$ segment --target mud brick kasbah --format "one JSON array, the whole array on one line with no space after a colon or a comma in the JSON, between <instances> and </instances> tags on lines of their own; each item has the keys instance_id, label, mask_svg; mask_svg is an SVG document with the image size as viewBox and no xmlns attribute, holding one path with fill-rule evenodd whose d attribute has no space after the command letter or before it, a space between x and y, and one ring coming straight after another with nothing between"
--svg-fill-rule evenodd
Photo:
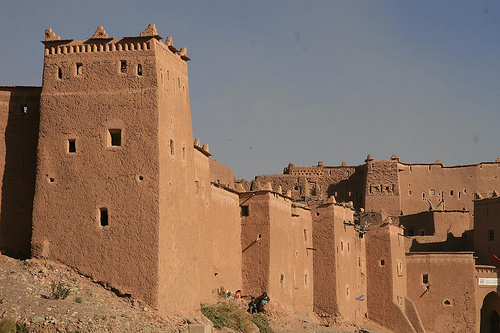
<instances>
[{"instance_id":1,"label":"mud brick kasbah","mask_svg":"<svg viewBox=\"0 0 500 333\"><path fill-rule=\"evenodd\" d=\"M500 255L500 160L467 165L445 166L440 162L415 164L401 162L396 155L378 161L369 155L361 165L326 166L321 161L314 167L298 167L290 163L282 174L260 175L250 181L234 178L233 171L211 157L208 146L193 137L187 68L187 48L174 46L172 37L162 38L152 23L136 37L111 38L101 26L88 40L63 39L50 29L45 30L43 80L42 87L0 86L0 171L1 175L0 248L3 253L17 258L45 258L63 263L126 294L142 299L163 313L180 313L196 310L201 302L215 302L220 286L256 296L266 290L274 303L297 313L336 316L352 321L368 318L396 332L497 332L500 321L499 273Z\"/></svg>"}]
</instances>

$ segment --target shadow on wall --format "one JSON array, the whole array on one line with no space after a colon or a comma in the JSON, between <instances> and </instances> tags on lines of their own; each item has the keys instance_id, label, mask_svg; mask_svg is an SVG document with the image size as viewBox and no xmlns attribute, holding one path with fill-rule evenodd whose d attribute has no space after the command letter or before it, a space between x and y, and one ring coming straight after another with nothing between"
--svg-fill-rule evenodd
<instances>
[{"instance_id":1,"label":"shadow on wall","mask_svg":"<svg viewBox=\"0 0 500 333\"><path fill-rule=\"evenodd\" d=\"M355 174L354 174L348 179L341 180L337 183L329 185L327 189L327 197L334 196L337 202L347 202L352 201L355 209L358 210L362 207L363 190L356 186L356 182L352 179Z\"/></svg>"},{"instance_id":2,"label":"shadow on wall","mask_svg":"<svg viewBox=\"0 0 500 333\"><path fill-rule=\"evenodd\" d=\"M0 229L0 250L5 254L15 258L22 259L29 258L31 252L32 220L33 203L35 188L39 118L39 111L40 89L34 88L23 88L11 88L12 92L9 104L7 123L5 130L5 161L1 192Z\"/></svg>"},{"instance_id":3,"label":"shadow on wall","mask_svg":"<svg viewBox=\"0 0 500 333\"><path fill-rule=\"evenodd\" d=\"M474 236L469 233L463 233L462 237L455 237L452 233L448 233L446 241L436 242L430 242L434 236L422 236L418 237L419 239L412 239L412 243L410 248L410 252L443 252L466 251L475 251L471 247L471 242L466 238ZM426 242L426 238L430 238ZM421 238L422 242L418 242Z\"/></svg>"}]
</instances>

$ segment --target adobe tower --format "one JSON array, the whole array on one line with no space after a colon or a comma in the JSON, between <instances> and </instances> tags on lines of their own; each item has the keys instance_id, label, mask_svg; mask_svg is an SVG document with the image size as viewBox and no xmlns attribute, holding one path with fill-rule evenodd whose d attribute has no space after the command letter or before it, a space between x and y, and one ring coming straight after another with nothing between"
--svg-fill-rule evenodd
<instances>
[{"instance_id":1,"label":"adobe tower","mask_svg":"<svg viewBox=\"0 0 500 333\"><path fill-rule=\"evenodd\" d=\"M199 307L199 282L197 269L199 260L198 247L192 245L200 242L195 207L194 154L189 95L186 49L176 50L169 36L164 44L152 23L137 37L110 38L101 26L90 39L81 41L60 38L47 28L45 35L45 54L41 97L37 172L34 202L32 256L49 258L73 267L99 281L105 281L123 293L131 293L165 312L186 311Z\"/></svg>"}]
</instances>

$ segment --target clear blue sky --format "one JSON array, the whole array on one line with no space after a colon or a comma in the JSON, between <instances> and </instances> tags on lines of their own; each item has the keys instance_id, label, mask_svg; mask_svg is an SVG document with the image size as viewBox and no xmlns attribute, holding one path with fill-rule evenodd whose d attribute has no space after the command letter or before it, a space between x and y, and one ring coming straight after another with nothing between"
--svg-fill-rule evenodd
<instances>
[{"instance_id":1,"label":"clear blue sky","mask_svg":"<svg viewBox=\"0 0 500 333\"><path fill-rule=\"evenodd\" d=\"M250 179L259 174L278 173L290 162L302 166L312 166L322 159L326 165L338 165L343 161L352 164L361 164L369 152L377 159L387 159L394 153L404 162L433 162L439 157L445 165L495 160L500 154L500 1L163 1L94 1L34 1L2 1L0 13L0 85L41 85L44 28L50 27L63 38L85 39L90 37L99 24L113 37L137 35L150 23L155 23L161 36L173 36L175 47L188 47L191 103L194 135L210 145L213 157L233 169L236 176Z\"/></svg>"}]
</instances>

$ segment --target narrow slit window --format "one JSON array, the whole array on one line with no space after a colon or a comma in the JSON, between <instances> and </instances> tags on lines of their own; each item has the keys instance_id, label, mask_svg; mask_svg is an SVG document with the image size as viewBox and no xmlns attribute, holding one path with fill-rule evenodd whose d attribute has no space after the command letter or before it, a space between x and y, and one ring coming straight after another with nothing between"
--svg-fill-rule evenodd
<instances>
[{"instance_id":1,"label":"narrow slit window","mask_svg":"<svg viewBox=\"0 0 500 333\"><path fill-rule=\"evenodd\" d=\"M68 142L68 152L71 153L76 153L76 140L74 139L69 139Z\"/></svg>"},{"instance_id":2,"label":"narrow slit window","mask_svg":"<svg viewBox=\"0 0 500 333\"><path fill-rule=\"evenodd\" d=\"M120 63L120 72L122 73L126 73L127 71L127 61L123 60Z\"/></svg>"},{"instance_id":3,"label":"narrow slit window","mask_svg":"<svg viewBox=\"0 0 500 333\"><path fill-rule=\"evenodd\" d=\"M174 142L171 138L169 142L170 151L173 156L174 153Z\"/></svg>"},{"instance_id":4,"label":"narrow slit window","mask_svg":"<svg viewBox=\"0 0 500 333\"><path fill-rule=\"evenodd\" d=\"M198 194L199 192L199 181L195 181L195 194Z\"/></svg>"},{"instance_id":5,"label":"narrow slit window","mask_svg":"<svg viewBox=\"0 0 500 333\"><path fill-rule=\"evenodd\" d=\"M425 284L429 283L428 274L423 274L422 277L422 282Z\"/></svg>"},{"instance_id":6,"label":"narrow slit window","mask_svg":"<svg viewBox=\"0 0 500 333\"><path fill-rule=\"evenodd\" d=\"M83 72L83 64L81 63L77 63L76 66L76 75L81 75Z\"/></svg>"},{"instance_id":7,"label":"narrow slit window","mask_svg":"<svg viewBox=\"0 0 500 333\"><path fill-rule=\"evenodd\" d=\"M494 241L495 239L494 230L488 230L488 240L490 241Z\"/></svg>"},{"instance_id":8,"label":"narrow slit window","mask_svg":"<svg viewBox=\"0 0 500 333\"><path fill-rule=\"evenodd\" d=\"M99 209L100 217L100 225L103 226L107 226L109 225L109 221L108 212L107 208L101 208Z\"/></svg>"},{"instance_id":9,"label":"narrow slit window","mask_svg":"<svg viewBox=\"0 0 500 333\"><path fill-rule=\"evenodd\" d=\"M307 241L307 229L305 229L303 230L304 236L304 241L308 242Z\"/></svg>"},{"instance_id":10,"label":"narrow slit window","mask_svg":"<svg viewBox=\"0 0 500 333\"><path fill-rule=\"evenodd\" d=\"M62 69L60 68L58 68L58 79L62 79Z\"/></svg>"},{"instance_id":11,"label":"narrow slit window","mask_svg":"<svg viewBox=\"0 0 500 333\"><path fill-rule=\"evenodd\" d=\"M138 64L137 67L137 74L138 76L142 76L143 75L143 71L142 64Z\"/></svg>"},{"instance_id":12,"label":"narrow slit window","mask_svg":"<svg viewBox=\"0 0 500 333\"><path fill-rule=\"evenodd\" d=\"M108 134L108 146L121 146L122 144L121 129L109 129Z\"/></svg>"}]
</instances>

